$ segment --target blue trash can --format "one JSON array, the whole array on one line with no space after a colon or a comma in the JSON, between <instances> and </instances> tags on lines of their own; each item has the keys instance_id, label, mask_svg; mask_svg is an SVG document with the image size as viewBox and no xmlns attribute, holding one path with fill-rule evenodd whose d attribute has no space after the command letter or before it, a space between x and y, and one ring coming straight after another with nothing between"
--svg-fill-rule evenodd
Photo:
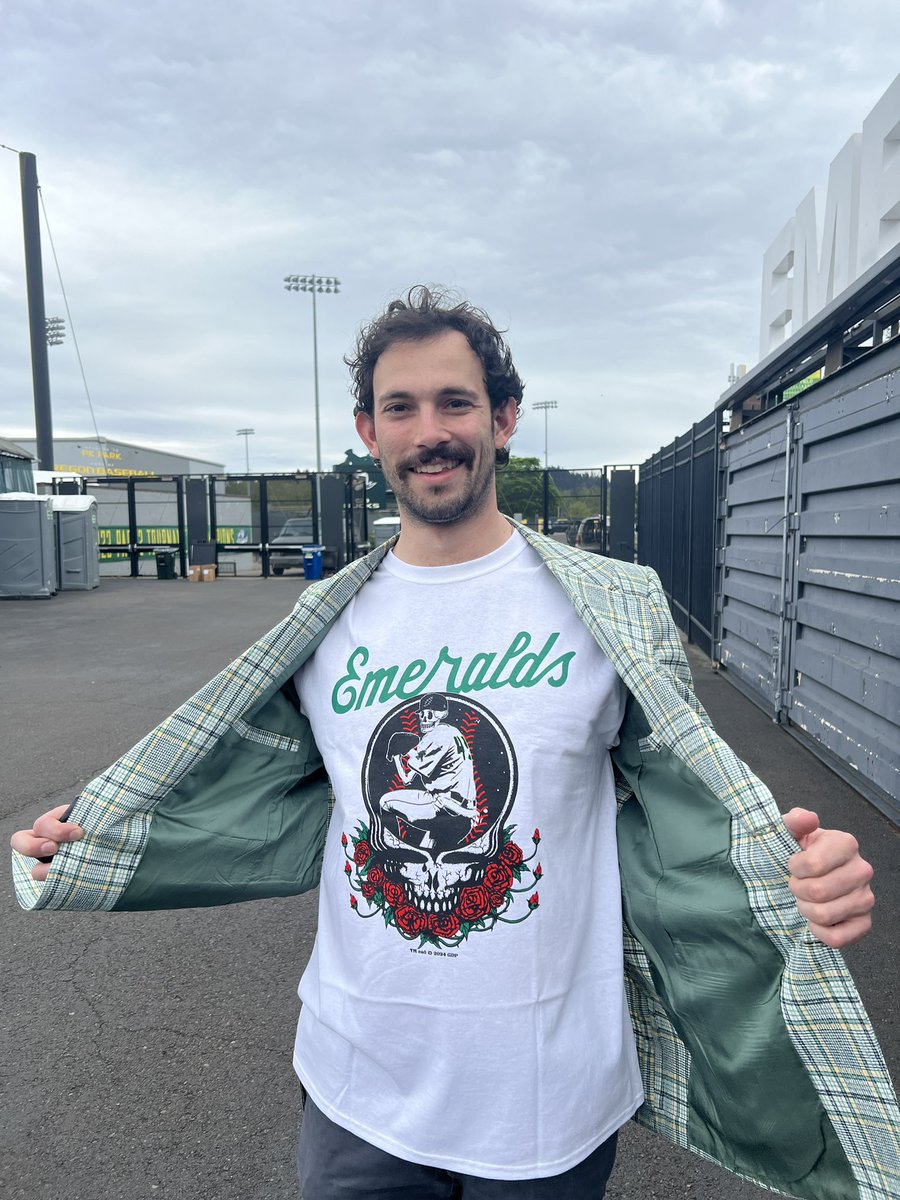
<instances>
[{"instance_id":1,"label":"blue trash can","mask_svg":"<svg viewBox=\"0 0 900 1200\"><path fill-rule=\"evenodd\" d=\"M303 556L304 558L304 578L308 580L318 580L322 579L323 573L323 546L308 546L304 548Z\"/></svg>"}]
</instances>

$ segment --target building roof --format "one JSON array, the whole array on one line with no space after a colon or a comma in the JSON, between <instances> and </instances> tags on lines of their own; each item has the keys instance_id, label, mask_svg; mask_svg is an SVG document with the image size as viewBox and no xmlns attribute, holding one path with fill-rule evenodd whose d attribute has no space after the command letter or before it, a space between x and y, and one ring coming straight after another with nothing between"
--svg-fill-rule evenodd
<instances>
[{"instance_id":1,"label":"building roof","mask_svg":"<svg viewBox=\"0 0 900 1200\"><path fill-rule=\"evenodd\" d=\"M0 453L9 457L21 458L30 462L34 460L32 453L11 440L0 438Z\"/></svg>"}]
</instances>

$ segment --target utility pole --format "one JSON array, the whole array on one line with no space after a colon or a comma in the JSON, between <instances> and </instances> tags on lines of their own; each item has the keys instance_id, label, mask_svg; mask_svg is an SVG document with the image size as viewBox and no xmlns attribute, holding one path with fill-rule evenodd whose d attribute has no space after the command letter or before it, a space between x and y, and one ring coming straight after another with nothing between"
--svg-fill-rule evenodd
<instances>
[{"instance_id":1,"label":"utility pole","mask_svg":"<svg viewBox=\"0 0 900 1200\"><path fill-rule=\"evenodd\" d=\"M19 153L25 256L26 281L34 397L36 442L39 470L50 471L54 469L53 439L43 282L36 157L29 153Z\"/></svg>"}]
</instances>

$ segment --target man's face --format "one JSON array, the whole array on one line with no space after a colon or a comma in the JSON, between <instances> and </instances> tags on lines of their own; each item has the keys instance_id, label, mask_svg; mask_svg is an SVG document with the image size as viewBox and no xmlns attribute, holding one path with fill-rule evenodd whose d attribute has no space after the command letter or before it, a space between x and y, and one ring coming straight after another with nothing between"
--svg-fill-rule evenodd
<instances>
[{"instance_id":1,"label":"man's face","mask_svg":"<svg viewBox=\"0 0 900 1200\"><path fill-rule=\"evenodd\" d=\"M464 521L496 503L494 487L495 450L507 443L515 423L515 402L493 414L484 383L481 363L462 332L450 331L426 340L395 342L379 357L374 370L374 418L360 413L356 420L357 431L370 452L381 461L386 480L396 496L403 517L422 523L446 524Z\"/></svg>"}]
</instances>

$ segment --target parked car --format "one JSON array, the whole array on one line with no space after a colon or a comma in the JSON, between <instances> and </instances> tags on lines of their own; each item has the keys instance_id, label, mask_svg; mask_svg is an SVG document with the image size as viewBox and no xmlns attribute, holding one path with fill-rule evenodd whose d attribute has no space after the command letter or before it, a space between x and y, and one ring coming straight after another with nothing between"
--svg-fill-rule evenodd
<instances>
[{"instance_id":1,"label":"parked car","mask_svg":"<svg viewBox=\"0 0 900 1200\"><path fill-rule=\"evenodd\" d=\"M287 519L278 534L270 543L270 566L273 574L280 577L285 570L295 568L303 569L304 563L303 547L313 543L312 516L308 515Z\"/></svg>"},{"instance_id":2,"label":"parked car","mask_svg":"<svg viewBox=\"0 0 900 1200\"><path fill-rule=\"evenodd\" d=\"M598 515L583 519L578 527L575 539L576 547L595 553L606 554L606 541L603 517Z\"/></svg>"},{"instance_id":3,"label":"parked car","mask_svg":"<svg viewBox=\"0 0 900 1200\"><path fill-rule=\"evenodd\" d=\"M384 516L374 520L370 524L374 548L379 546L400 531L400 516Z\"/></svg>"}]
</instances>

